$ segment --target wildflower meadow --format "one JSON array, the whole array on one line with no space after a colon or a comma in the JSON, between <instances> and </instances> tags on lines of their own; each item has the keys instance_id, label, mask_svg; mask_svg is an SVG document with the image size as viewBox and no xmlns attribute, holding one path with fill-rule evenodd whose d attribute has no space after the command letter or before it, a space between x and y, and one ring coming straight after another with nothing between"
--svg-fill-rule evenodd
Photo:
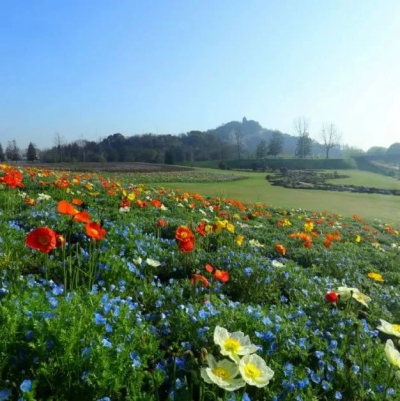
<instances>
[{"instance_id":1,"label":"wildflower meadow","mask_svg":"<svg viewBox=\"0 0 400 401\"><path fill-rule=\"evenodd\" d=\"M395 225L377 220L367 221L357 215L347 218L329 213L276 208L167 189L134 181L129 174L83 173L1 165L0 175L0 400L297 400L400 400L400 319L399 270L400 232ZM177 180L184 182L185 174L180 172Z\"/></svg>"}]
</instances>

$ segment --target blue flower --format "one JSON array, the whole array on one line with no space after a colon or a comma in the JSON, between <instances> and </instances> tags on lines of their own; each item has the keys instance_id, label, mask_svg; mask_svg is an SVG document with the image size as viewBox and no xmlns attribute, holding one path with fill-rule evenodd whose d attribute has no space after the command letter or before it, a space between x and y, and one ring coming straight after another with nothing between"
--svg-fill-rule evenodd
<instances>
[{"instance_id":1,"label":"blue flower","mask_svg":"<svg viewBox=\"0 0 400 401\"><path fill-rule=\"evenodd\" d=\"M7 389L2 389L4 390L0 390L0 401L4 401L8 399L11 395L11 392Z\"/></svg>"},{"instance_id":2,"label":"blue flower","mask_svg":"<svg viewBox=\"0 0 400 401\"><path fill-rule=\"evenodd\" d=\"M136 351L132 351L130 354L130 358L131 358L133 362L132 367L135 368L140 367L141 364L140 359L137 352Z\"/></svg>"},{"instance_id":3,"label":"blue flower","mask_svg":"<svg viewBox=\"0 0 400 401\"><path fill-rule=\"evenodd\" d=\"M102 341L103 346L107 348L111 348L112 347L112 343L106 338L105 337Z\"/></svg>"},{"instance_id":4,"label":"blue flower","mask_svg":"<svg viewBox=\"0 0 400 401\"><path fill-rule=\"evenodd\" d=\"M342 399L342 394L338 391L336 391L335 394L335 399L340 400Z\"/></svg>"},{"instance_id":5,"label":"blue flower","mask_svg":"<svg viewBox=\"0 0 400 401\"><path fill-rule=\"evenodd\" d=\"M20 388L23 393L30 391L32 387L32 384L31 380L25 380L21 383Z\"/></svg>"},{"instance_id":6,"label":"blue flower","mask_svg":"<svg viewBox=\"0 0 400 401\"><path fill-rule=\"evenodd\" d=\"M253 269L251 267L247 267L244 269L244 273L246 277L250 277L252 273Z\"/></svg>"}]
</instances>

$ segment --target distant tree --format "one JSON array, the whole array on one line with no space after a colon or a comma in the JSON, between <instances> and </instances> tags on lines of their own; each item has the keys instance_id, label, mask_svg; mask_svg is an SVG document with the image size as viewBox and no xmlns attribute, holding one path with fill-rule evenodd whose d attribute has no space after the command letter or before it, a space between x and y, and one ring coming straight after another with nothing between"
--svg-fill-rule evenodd
<instances>
[{"instance_id":1,"label":"distant tree","mask_svg":"<svg viewBox=\"0 0 400 401\"><path fill-rule=\"evenodd\" d=\"M175 164L175 159L174 155L172 151L168 150L165 154L165 164L167 164L171 165Z\"/></svg>"},{"instance_id":2,"label":"distant tree","mask_svg":"<svg viewBox=\"0 0 400 401\"><path fill-rule=\"evenodd\" d=\"M368 154L375 155L385 155L388 149L384 147L376 146L372 146L374 147L369 148L366 153Z\"/></svg>"},{"instance_id":3,"label":"distant tree","mask_svg":"<svg viewBox=\"0 0 400 401\"><path fill-rule=\"evenodd\" d=\"M230 137L230 138L236 149L237 158L240 160L245 148L244 141L244 136L241 130L236 129L231 132Z\"/></svg>"},{"instance_id":4,"label":"distant tree","mask_svg":"<svg viewBox=\"0 0 400 401\"><path fill-rule=\"evenodd\" d=\"M341 148L341 153L343 158L350 158L359 156L363 156L365 154L364 150L357 147L347 145L343 145Z\"/></svg>"},{"instance_id":5,"label":"distant tree","mask_svg":"<svg viewBox=\"0 0 400 401\"><path fill-rule=\"evenodd\" d=\"M59 162L62 163L63 159L63 147L65 143L65 139L64 138L60 133L56 132L54 135L54 140L53 138L54 145L56 148L59 158Z\"/></svg>"},{"instance_id":6,"label":"distant tree","mask_svg":"<svg viewBox=\"0 0 400 401\"><path fill-rule=\"evenodd\" d=\"M331 124L323 124L321 131L321 138L323 142L323 146L325 150L326 155L326 159L329 159L329 153L331 149L340 144L341 136L341 135L338 131L336 126L334 124L330 123Z\"/></svg>"},{"instance_id":7,"label":"distant tree","mask_svg":"<svg viewBox=\"0 0 400 401\"><path fill-rule=\"evenodd\" d=\"M1 143L0 144L0 162L6 161L5 160L5 156Z\"/></svg>"},{"instance_id":8,"label":"distant tree","mask_svg":"<svg viewBox=\"0 0 400 401\"><path fill-rule=\"evenodd\" d=\"M268 153L268 149L267 144L265 140L261 140L257 147L256 152L256 158L261 160L266 158L266 157Z\"/></svg>"},{"instance_id":9,"label":"distant tree","mask_svg":"<svg viewBox=\"0 0 400 401\"><path fill-rule=\"evenodd\" d=\"M17 144L15 139L10 142L9 141L5 152L6 154L7 159L11 161L17 161L21 159L21 153L19 148Z\"/></svg>"},{"instance_id":10,"label":"distant tree","mask_svg":"<svg viewBox=\"0 0 400 401\"><path fill-rule=\"evenodd\" d=\"M276 157L279 153L282 153L283 149L283 134L279 132L274 132L268 143L268 154Z\"/></svg>"},{"instance_id":11,"label":"distant tree","mask_svg":"<svg viewBox=\"0 0 400 401\"><path fill-rule=\"evenodd\" d=\"M312 150L312 141L309 135L309 126L310 124L308 119L304 117L300 117L294 120L294 127L295 131L298 136L297 144L295 151L295 156L300 158L304 158L311 154Z\"/></svg>"},{"instance_id":12,"label":"distant tree","mask_svg":"<svg viewBox=\"0 0 400 401\"><path fill-rule=\"evenodd\" d=\"M27 149L27 153L26 156L28 161L32 162L36 160L37 158L37 151L35 145L31 142L30 142Z\"/></svg>"},{"instance_id":13,"label":"distant tree","mask_svg":"<svg viewBox=\"0 0 400 401\"><path fill-rule=\"evenodd\" d=\"M400 143L393 143L392 146L391 144L387 150L387 154L399 154L400 152Z\"/></svg>"}]
</instances>

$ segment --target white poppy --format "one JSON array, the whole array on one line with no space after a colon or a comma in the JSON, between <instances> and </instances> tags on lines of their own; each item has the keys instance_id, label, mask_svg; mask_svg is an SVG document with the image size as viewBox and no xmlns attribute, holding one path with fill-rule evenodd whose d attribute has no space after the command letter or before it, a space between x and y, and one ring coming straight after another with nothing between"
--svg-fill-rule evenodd
<instances>
[{"instance_id":1,"label":"white poppy","mask_svg":"<svg viewBox=\"0 0 400 401\"><path fill-rule=\"evenodd\" d=\"M265 361L257 355L253 354L251 355L247 355L242 358L239 363L239 369L243 379L247 384L255 386L261 388L267 385L274 375L274 371L267 366Z\"/></svg>"},{"instance_id":2,"label":"white poppy","mask_svg":"<svg viewBox=\"0 0 400 401\"><path fill-rule=\"evenodd\" d=\"M400 325L394 324L392 324L382 319L380 319L381 325L377 327L377 329L384 333L398 337L400 337Z\"/></svg>"},{"instance_id":3,"label":"white poppy","mask_svg":"<svg viewBox=\"0 0 400 401\"><path fill-rule=\"evenodd\" d=\"M237 332L229 333L226 329L216 325L214 332L214 342L221 347L221 354L228 356L237 363L239 360L239 355L247 355L256 352L258 348L256 345L252 345L248 335L245 336L243 332Z\"/></svg>"},{"instance_id":4,"label":"white poppy","mask_svg":"<svg viewBox=\"0 0 400 401\"><path fill-rule=\"evenodd\" d=\"M207 356L208 368L201 368L201 375L205 382L211 384L216 384L220 387L227 391L234 391L242 387L246 384L242 378L234 378L238 375L239 371L237 364L226 359L216 362L215 358L210 354Z\"/></svg>"}]
</instances>

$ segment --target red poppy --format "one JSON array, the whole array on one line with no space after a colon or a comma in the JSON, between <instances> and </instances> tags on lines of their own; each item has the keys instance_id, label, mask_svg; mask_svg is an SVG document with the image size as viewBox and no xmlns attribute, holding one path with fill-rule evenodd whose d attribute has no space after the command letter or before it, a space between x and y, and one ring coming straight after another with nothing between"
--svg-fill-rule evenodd
<instances>
[{"instance_id":1,"label":"red poppy","mask_svg":"<svg viewBox=\"0 0 400 401\"><path fill-rule=\"evenodd\" d=\"M49 228L45 227L40 227L30 232L26 237L25 244L30 248L38 250L44 253L48 253L54 249L57 245L56 236L55 232Z\"/></svg>"},{"instance_id":2,"label":"red poppy","mask_svg":"<svg viewBox=\"0 0 400 401\"><path fill-rule=\"evenodd\" d=\"M85 228L86 234L90 237L95 240L101 240L105 237L107 233L105 229L95 222L91 222L86 224Z\"/></svg>"},{"instance_id":3,"label":"red poppy","mask_svg":"<svg viewBox=\"0 0 400 401\"><path fill-rule=\"evenodd\" d=\"M186 253L192 252L194 248L194 238L193 241L179 241L178 244L179 249L183 252Z\"/></svg>"},{"instance_id":4,"label":"red poppy","mask_svg":"<svg viewBox=\"0 0 400 401\"><path fill-rule=\"evenodd\" d=\"M56 234L56 247L58 248L62 246L66 243L65 237L64 236L60 234Z\"/></svg>"},{"instance_id":5,"label":"red poppy","mask_svg":"<svg viewBox=\"0 0 400 401\"><path fill-rule=\"evenodd\" d=\"M214 274L214 278L219 281L223 283L225 283L229 281L229 272L221 270L216 269Z\"/></svg>"},{"instance_id":6,"label":"red poppy","mask_svg":"<svg viewBox=\"0 0 400 401\"><path fill-rule=\"evenodd\" d=\"M203 221L199 223L196 229L197 232L202 236L206 236L205 225L207 224Z\"/></svg>"},{"instance_id":7,"label":"red poppy","mask_svg":"<svg viewBox=\"0 0 400 401\"><path fill-rule=\"evenodd\" d=\"M151 199L151 204L155 207L159 208L163 205L162 204L159 200L153 199L152 201Z\"/></svg>"},{"instance_id":8,"label":"red poppy","mask_svg":"<svg viewBox=\"0 0 400 401\"><path fill-rule=\"evenodd\" d=\"M131 206L131 203L129 199L128 198L124 198L120 203L119 206L120 208L129 207Z\"/></svg>"},{"instance_id":9,"label":"red poppy","mask_svg":"<svg viewBox=\"0 0 400 401\"><path fill-rule=\"evenodd\" d=\"M191 278L191 283L192 285L196 285L199 282L201 282L204 287L209 287L210 285L210 284L207 279L207 278L202 275L198 274L193 274Z\"/></svg>"},{"instance_id":10,"label":"red poppy","mask_svg":"<svg viewBox=\"0 0 400 401\"><path fill-rule=\"evenodd\" d=\"M175 237L178 241L182 242L189 241L193 241L194 239L194 235L190 229L186 226L179 226L176 230Z\"/></svg>"},{"instance_id":11,"label":"red poppy","mask_svg":"<svg viewBox=\"0 0 400 401\"><path fill-rule=\"evenodd\" d=\"M213 266L207 263L205 266L205 270L210 273L212 273L214 270L214 268L212 267Z\"/></svg>"},{"instance_id":12,"label":"red poppy","mask_svg":"<svg viewBox=\"0 0 400 401\"><path fill-rule=\"evenodd\" d=\"M168 226L168 222L167 221L163 219L159 219L157 222L157 226L160 227L164 227Z\"/></svg>"},{"instance_id":13,"label":"red poppy","mask_svg":"<svg viewBox=\"0 0 400 401\"><path fill-rule=\"evenodd\" d=\"M339 299L339 297L337 293L333 291L329 291L325 294L325 298L327 302L332 303L336 303Z\"/></svg>"}]
</instances>

